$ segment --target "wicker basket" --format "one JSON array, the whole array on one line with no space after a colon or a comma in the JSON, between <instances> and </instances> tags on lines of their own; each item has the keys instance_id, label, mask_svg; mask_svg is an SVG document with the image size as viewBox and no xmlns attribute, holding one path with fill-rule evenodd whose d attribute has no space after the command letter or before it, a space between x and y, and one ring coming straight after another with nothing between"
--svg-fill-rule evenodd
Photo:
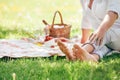
<instances>
[{"instance_id":1,"label":"wicker basket","mask_svg":"<svg viewBox=\"0 0 120 80\"><path fill-rule=\"evenodd\" d=\"M60 12L58 11L57 10L54 14L53 21L52 20L52 25L50 25L49 34L51 36L57 38L59 37L70 38L70 35L71 25L65 24L63 22L62 16ZM54 24L56 15L58 13L60 17L61 23L57 24Z\"/></svg>"}]
</instances>

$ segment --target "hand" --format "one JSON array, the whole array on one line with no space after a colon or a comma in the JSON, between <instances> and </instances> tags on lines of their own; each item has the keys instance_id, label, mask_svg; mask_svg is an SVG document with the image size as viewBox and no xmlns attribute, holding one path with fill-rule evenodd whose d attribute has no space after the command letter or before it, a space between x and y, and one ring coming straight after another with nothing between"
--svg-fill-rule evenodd
<instances>
[{"instance_id":1,"label":"hand","mask_svg":"<svg viewBox=\"0 0 120 80\"><path fill-rule=\"evenodd\" d=\"M102 44L105 33L105 31L103 30L98 30L96 31L90 35L89 39L90 43L97 43L95 44L100 46Z\"/></svg>"},{"instance_id":2,"label":"hand","mask_svg":"<svg viewBox=\"0 0 120 80\"><path fill-rule=\"evenodd\" d=\"M97 45L101 45L103 40L103 38L105 34L105 33L114 23L118 17L118 14L117 13L112 11L108 11L108 12L105 16L98 29L96 29L98 30L94 32L89 38L89 39L91 43L95 42Z\"/></svg>"}]
</instances>

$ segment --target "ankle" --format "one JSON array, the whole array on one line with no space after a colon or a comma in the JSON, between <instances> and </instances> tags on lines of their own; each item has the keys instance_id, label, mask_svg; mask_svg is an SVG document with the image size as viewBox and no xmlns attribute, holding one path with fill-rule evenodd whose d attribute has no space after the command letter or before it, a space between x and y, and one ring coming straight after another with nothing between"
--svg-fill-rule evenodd
<instances>
[{"instance_id":1,"label":"ankle","mask_svg":"<svg viewBox=\"0 0 120 80\"><path fill-rule=\"evenodd\" d=\"M86 43L82 45L82 48L86 50L87 52L92 53L94 51L95 47L94 48L93 44L89 43Z\"/></svg>"}]
</instances>

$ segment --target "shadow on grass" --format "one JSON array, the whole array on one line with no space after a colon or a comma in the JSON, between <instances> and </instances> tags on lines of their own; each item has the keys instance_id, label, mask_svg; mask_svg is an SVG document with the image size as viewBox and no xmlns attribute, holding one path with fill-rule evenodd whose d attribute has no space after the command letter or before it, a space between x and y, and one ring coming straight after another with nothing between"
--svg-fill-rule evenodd
<instances>
[{"instance_id":1,"label":"shadow on grass","mask_svg":"<svg viewBox=\"0 0 120 80\"><path fill-rule=\"evenodd\" d=\"M43 59L44 60L45 59L51 61L57 61L62 60L67 58L64 56L58 56L44 57L29 57L31 58L27 57L17 58L13 58L5 56L6 57L0 58L0 61L7 62L8 62L12 60L19 60L26 59L31 60L35 61L33 60ZM119 59L120 59L120 54L116 53L113 54L109 56L105 56L102 60L101 58L100 62L105 61L103 62L108 62L112 60Z\"/></svg>"},{"instance_id":2,"label":"shadow on grass","mask_svg":"<svg viewBox=\"0 0 120 80\"><path fill-rule=\"evenodd\" d=\"M45 57L28 57L16 58L5 56L2 58L0 58L0 61L4 62L8 62L12 60L23 60L24 59L29 60L33 60L31 61L42 59L42 60L55 61L59 61L60 59L60 61L67 58L64 57L66 56L57 56Z\"/></svg>"},{"instance_id":3,"label":"shadow on grass","mask_svg":"<svg viewBox=\"0 0 120 80\"><path fill-rule=\"evenodd\" d=\"M105 61L110 61L112 58L112 60L116 59L120 59L120 53L113 53L112 55L106 56L102 59Z\"/></svg>"}]
</instances>

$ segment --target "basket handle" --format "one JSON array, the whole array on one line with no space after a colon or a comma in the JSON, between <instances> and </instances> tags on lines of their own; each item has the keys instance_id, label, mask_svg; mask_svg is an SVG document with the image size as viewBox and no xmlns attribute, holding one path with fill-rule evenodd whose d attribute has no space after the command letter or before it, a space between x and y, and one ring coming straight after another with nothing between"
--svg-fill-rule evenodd
<instances>
[{"instance_id":1,"label":"basket handle","mask_svg":"<svg viewBox=\"0 0 120 80\"><path fill-rule=\"evenodd\" d=\"M52 22L52 26L51 27L53 28L55 20L56 14L58 13L60 17L61 21L61 24L65 24L63 22L62 16L60 12L61 11L56 11L54 14L53 21Z\"/></svg>"}]
</instances>

